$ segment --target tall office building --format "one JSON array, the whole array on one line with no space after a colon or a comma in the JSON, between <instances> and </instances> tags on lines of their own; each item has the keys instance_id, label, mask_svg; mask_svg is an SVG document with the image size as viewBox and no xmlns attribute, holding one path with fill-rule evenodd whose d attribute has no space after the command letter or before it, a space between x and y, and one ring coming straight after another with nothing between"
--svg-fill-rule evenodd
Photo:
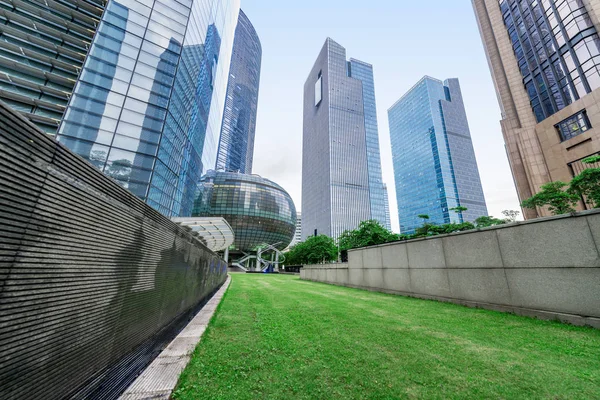
<instances>
[{"instance_id":1,"label":"tall office building","mask_svg":"<svg viewBox=\"0 0 600 400\"><path fill-rule=\"evenodd\" d=\"M366 138L367 163L369 182L369 193L371 213L371 219L379 221L384 227L387 223L385 211L385 189L382 180L382 175L380 151L378 127L374 82L373 68L372 65L351 58L348 64L348 76L362 81L364 118L364 122Z\"/></svg>"},{"instance_id":2,"label":"tall office building","mask_svg":"<svg viewBox=\"0 0 600 400\"><path fill-rule=\"evenodd\" d=\"M47 133L54 134L58 127L93 39L96 29L103 14L105 1L99 0L29 1L17 1L7 0L0 5L0 82L0 99L19 112Z\"/></svg>"},{"instance_id":3,"label":"tall office building","mask_svg":"<svg viewBox=\"0 0 600 400\"><path fill-rule=\"evenodd\" d=\"M385 224L385 204L381 170L372 66L361 61L351 59L347 62L345 49L328 37L306 82L304 89L303 175L302 180L303 226L302 234L303 240L317 232L336 238L345 230L356 228L362 220L376 219Z\"/></svg>"},{"instance_id":4,"label":"tall office building","mask_svg":"<svg viewBox=\"0 0 600 400\"><path fill-rule=\"evenodd\" d=\"M302 223L301 212L297 211L297 217L296 228L294 236L292 243L290 243L289 247L291 247L301 242L302 242Z\"/></svg>"},{"instance_id":5,"label":"tall office building","mask_svg":"<svg viewBox=\"0 0 600 400\"><path fill-rule=\"evenodd\" d=\"M385 222L384 227L390 231L392 230L391 223L390 211L389 202L389 196L388 189L386 184L383 185L384 189L384 202L385 218Z\"/></svg>"},{"instance_id":6,"label":"tall office building","mask_svg":"<svg viewBox=\"0 0 600 400\"><path fill-rule=\"evenodd\" d=\"M487 216L487 209L481 184L460 87L457 79L450 79L444 82L430 77L424 77L388 110L399 216L402 233L414 233L415 229L424 223L418 216L424 214L429 215L432 223L440 224L456 222L472 221L481 216ZM461 206L469 210L460 214L449 209Z\"/></svg>"},{"instance_id":7,"label":"tall office building","mask_svg":"<svg viewBox=\"0 0 600 400\"><path fill-rule=\"evenodd\" d=\"M89 161L166 216L191 216L196 189L203 173L215 168L235 29L239 12L239 0L199 0L184 2L172 0L109 0L100 22L57 134L59 141ZM67 22L65 29L74 24Z\"/></svg>"},{"instance_id":8,"label":"tall office building","mask_svg":"<svg viewBox=\"0 0 600 400\"><path fill-rule=\"evenodd\" d=\"M534 1L496 0L472 0L501 108L502 116L501 125L514 178L520 199L525 200L538 192L541 185L551 181L569 181L586 167L580 160L600 152L600 52L600 39L598 34L600 15L600 0L556 0ZM527 219L547 215L547 210L526 210L524 214Z\"/></svg>"},{"instance_id":9,"label":"tall office building","mask_svg":"<svg viewBox=\"0 0 600 400\"><path fill-rule=\"evenodd\" d=\"M262 49L260 41L256 31L245 13L240 11L237 27L235 33L225 106L216 169L251 174L252 170L259 88L261 67Z\"/></svg>"}]
</instances>

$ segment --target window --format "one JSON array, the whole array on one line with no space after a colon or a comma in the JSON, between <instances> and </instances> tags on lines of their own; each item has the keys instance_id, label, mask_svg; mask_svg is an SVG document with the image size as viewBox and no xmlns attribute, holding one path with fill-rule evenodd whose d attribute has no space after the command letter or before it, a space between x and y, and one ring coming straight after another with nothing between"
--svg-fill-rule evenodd
<instances>
[{"instance_id":1,"label":"window","mask_svg":"<svg viewBox=\"0 0 600 400\"><path fill-rule=\"evenodd\" d=\"M565 141L570 139L583 133L591 128L591 126L587 117L585 109L568 118L556 125L560 135L561 141Z\"/></svg>"},{"instance_id":2,"label":"window","mask_svg":"<svg viewBox=\"0 0 600 400\"><path fill-rule=\"evenodd\" d=\"M321 103L322 99L322 88L323 90L322 83L322 75L323 74L319 73L318 79L315 85L315 106L317 106Z\"/></svg>"}]
</instances>

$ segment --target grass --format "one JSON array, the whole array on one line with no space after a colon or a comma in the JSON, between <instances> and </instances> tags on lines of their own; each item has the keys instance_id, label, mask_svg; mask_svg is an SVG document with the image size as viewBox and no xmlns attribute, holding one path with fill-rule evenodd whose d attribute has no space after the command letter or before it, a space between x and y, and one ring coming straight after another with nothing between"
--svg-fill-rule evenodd
<instances>
[{"instance_id":1,"label":"grass","mask_svg":"<svg viewBox=\"0 0 600 400\"><path fill-rule=\"evenodd\" d=\"M234 274L232 283L206 333L185 370L173 395L173 399L432 399L600 399L600 331L495 312L302 281L292 276Z\"/></svg>"}]
</instances>

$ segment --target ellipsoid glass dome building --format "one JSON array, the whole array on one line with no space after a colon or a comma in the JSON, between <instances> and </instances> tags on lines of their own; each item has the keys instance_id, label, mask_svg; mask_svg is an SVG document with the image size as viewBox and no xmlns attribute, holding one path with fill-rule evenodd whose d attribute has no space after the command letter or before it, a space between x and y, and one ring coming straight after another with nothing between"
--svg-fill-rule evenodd
<instances>
[{"instance_id":1,"label":"ellipsoid glass dome building","mask_svg":"<svg viewBox=\"0 0 600 400\"><path fill-rule=\"evenodd\" d=\"M269 180L256 175L249 175L232 172L210 171L203 178L196 197L193 212L193 217L210 217L217 216L225 218L233 229L235 236L235 246L237 250L250 251L263 244L275 245L280 250L286 248L292 240L296 229L297 214L295 206L289 194L279 185Z\"/></svg>"}]
</instances>

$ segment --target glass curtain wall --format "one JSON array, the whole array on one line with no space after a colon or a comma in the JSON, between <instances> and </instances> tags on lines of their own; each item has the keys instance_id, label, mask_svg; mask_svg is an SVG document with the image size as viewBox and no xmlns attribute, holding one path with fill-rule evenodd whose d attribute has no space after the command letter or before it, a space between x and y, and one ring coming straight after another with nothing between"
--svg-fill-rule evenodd
<instances>
[{"instance_id":1,"label":"glass curtain wall","mask_svg":"<svg viewBox=\"0 0 600 400\"><path fill-rule=\"evenodd\" d=\"M111 0L108 4L79 79L59 130L58 140L76 152L166 216L191 216L196 188L203 173L215 166L234 31L239 11L239 0L153 1Z\"/></svg>"},{"instance_id":2,"label":"glass curtain wall","mask_svg":"<svg viewBox=\"0 0 600 400\"><path fill-rule=\"evenodd\" d=\"M384 191L384 196L385 216L385 222L384 226L390 231L392 231L389 202L389 197L388 189L386 184L383 185Z\"/></svg>"},{"instance_id":3,"label":"glass curtain wall","mask_svg":"<svg viewBox=\"0 0 600 400\"><path fill-rule=\"evenodd\" d=\"M478 217L488 215L463 103L457 79L444 82L426 76L420 81L388 111L395 176L399 216L402 233L414 233L415 229L423 225L423 221L418 215L429 215L429 223L440 224L473 221ZM460 214L450 210L460 205L470 210Z\"/></svg>"},{"instance_id":4,"label":"glass curtain wall","mask_svg":"<svg viewBox=\"0 0 600 400\"><path fill-rule=\"evenodd\" d=\"M354 59L346 60L346 49L328 37L304 86L303 165L302 189L303 205L303 240L315 233L323 234L336 238L346 230L356 229L362 221L377 219L384 227L387 223L385 208L385 193L382 179L373 73L372 65Z\"/></svg>"},{"instance_id":5,"label":"glass curtain wall","mask_svg":"<svg viewBox=\"0 0 600 400\"><path fill-rule=\"evenodd\" d=\"M255 29L246 15L241 10L235 36L222 127L217 164L217 170L236 171L242 173L251 174L252 170L260 78L262 51L261 43Z\"/></svg>"},{"instance_id":6,"label":"glass curtain wall","mask_svg":"<svg viewBox=\"0 0 600 400\"><path fill-rule=\"evenodd\" d=\"M243 251L253 251L258 246L266 244L273 245L281 250L287 247L293 239L296 229L297 215L295 206L290 196L281 186L260 176L229 172L217 171L210 171L203 178L203 182L198 191L193 213L193 217L210 217L217 216L225 218L232 228L235 234L235 249Z\"/></svg>"},{"instance_id":7,"label":"glass curtain wall","mask_svg":"<svg viewBox=\"0 0 600 400\"><path fill-rule=\"evenodd\" d=\"M372 65L366 63L355 59L350 59L348 66L349 76L362 81L365 132L366 136L367 164L369 179L369 190L371 209L371 218L380 222L383 226L387 225L385 206L385 191L382 179L381 161L375 93L373 69Z\"/></svg>"},{"instance_id":8,"label":"glass curtain wall","mask_svg":"<svg viewBox=\"0 0 600 400\"><path fill-rule=\"evenodd\" d=\"M533 111L538 123L594 90L600 87L600 38L586 9L584 0L499 0L499 6L503 14L504 22L508 31Z\"/></svg>"},{"instance_id":9,"label":"glass curtain wall","mask_svg":"<svg viewBox=\"0 0 600 400\"><path fill-rule=\"evenodd\" d=\"M331 197L331 237L337 238L346 230L355 229L362 221L371 219L369 176L362 82L358 79L351 78L346 53L346 49L334 41L328 39L328 85L323 86L323 94L329 98L329 125L323 128L329 136L330 155ZM306 217L308 211L305 207L303 210Z\"/></svg>"}]
</instances>

